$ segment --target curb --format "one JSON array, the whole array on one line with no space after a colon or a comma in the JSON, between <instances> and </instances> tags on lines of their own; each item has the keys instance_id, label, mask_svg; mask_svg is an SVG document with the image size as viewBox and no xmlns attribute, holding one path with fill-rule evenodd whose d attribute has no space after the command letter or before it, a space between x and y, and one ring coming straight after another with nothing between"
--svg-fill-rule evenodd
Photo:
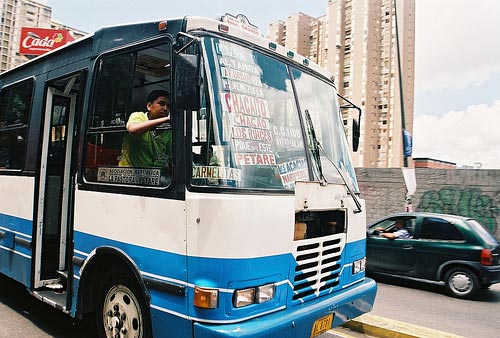
<instances>
[{"instance_id":1,"label":"curb","mask_svg":"<svg viewBox=\"0 0 500 338\"><path fill-rule=\"evenodd\" d=\"M437 337L444 338L463 338L463 337L456 335L420 326L394 320L368 314L364 314L342 325L342 326L357 332L376 337L399 338L433 338Z\"/></svg>"}]
</instances>

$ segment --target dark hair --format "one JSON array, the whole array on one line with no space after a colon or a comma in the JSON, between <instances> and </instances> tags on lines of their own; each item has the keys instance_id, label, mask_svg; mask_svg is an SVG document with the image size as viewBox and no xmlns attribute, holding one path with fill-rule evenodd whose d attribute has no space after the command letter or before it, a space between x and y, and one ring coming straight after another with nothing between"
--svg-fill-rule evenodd
<instances>
[{"instance_id":1,"label":"dark hair","mask_svg":"<svg viewBox=\"0 0 500 338\"><path fill-rule=\"evenodd\" d=\"M169 98L169 92L165 90L154 90L148 95L147 102L152 103L158 98L162 96Z\"/></svg>"}]
</instances>

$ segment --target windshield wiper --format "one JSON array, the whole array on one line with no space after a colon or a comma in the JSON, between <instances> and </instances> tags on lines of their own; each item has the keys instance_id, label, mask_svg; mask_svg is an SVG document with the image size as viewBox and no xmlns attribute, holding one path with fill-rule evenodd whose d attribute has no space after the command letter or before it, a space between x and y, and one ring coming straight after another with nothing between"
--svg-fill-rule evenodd
<instances>
[{"instance_id":1,"label":"windshield wiper","mask_svg":"<svg viewBox=\"0 0 500 338\"><path fill-rule=\"evenodd\" d=\"M321 161L319 149L320 149L320 145L318 141L316 136L315 131L312 120L309 113L307 108L305 111L305 117L309 139L312 146L311 152L313 156L315 162L319 173L320 184L326 186L327 182L323 174Z\"/></svg>"},{"instance_id":2,"label":"windshield wiper","mask_svg":"<svg viewBox=\"0 0 500 338\"><path fill-rule=\"evenodd\" d=\"M320 154L320 149L324 155L334 167L337 171L345 185L355 204L358 209L353 211L354 213L358 213L362 212L361 204L342 173L338 166L328 156L317 139L311 117L308 110L306 108L305 113L305 118L307 125L308 130L308 134L311 140L312 146L313 146L312 153L320 174L320 184L324 185L327 183L325 178L323 175Z\"/></svg>"}]
</instances>

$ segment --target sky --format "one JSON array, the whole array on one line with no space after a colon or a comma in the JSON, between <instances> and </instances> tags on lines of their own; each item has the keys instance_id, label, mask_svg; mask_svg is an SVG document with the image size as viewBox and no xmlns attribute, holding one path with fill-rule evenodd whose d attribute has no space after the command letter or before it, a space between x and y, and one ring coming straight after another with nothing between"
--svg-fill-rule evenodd
<instances>
[{"instance_id":1,"label":"sky","mask_svg":"<svg viewBox=\"0 0 500 338\"><path fill-rule=\"evenodd\" d=\"M488 169L500 169L500 44L498 39L500 32L498 21L500 17L500 1L496 0L416 0L416 22L415 95L414 142L413 157L428 157L456 163L460 165L471 165Z\"/></svg>"},{"instance_id":2,"label":"sky","mask_svg":"<svg viewBox=\"0 0 500 338\"><path fill-rule=\"evenodd\" d=\"M413 142L413 157L425 157L485 169L500 169L500 98L500 26L497 21L500 16L500 0L415 0L416 5L415 82L415 100ZM44 0L52 9L52 18L68 26L91 33L103 26L193 15L215 18L226 13L243 14L265 34L269 23L285 19L290 15L300 12L316 17L326 14L328 0L188 0L179 1L150 0Z\"/></svg>"}]
</instances>

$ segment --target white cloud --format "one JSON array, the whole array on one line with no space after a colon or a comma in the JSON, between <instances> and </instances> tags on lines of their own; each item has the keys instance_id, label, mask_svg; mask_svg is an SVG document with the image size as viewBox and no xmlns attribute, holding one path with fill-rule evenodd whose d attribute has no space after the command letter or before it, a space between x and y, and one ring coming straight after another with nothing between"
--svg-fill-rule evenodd
<instances>
[{"instance_id":1,"label":"white cloud","mask_svg":"<svg viewBox=\"0 0 500 338\"><path fill-rule=\"evenodd\" d=\"M451 111L440 117L428 115L424 115L414 118L414 157L425 157L462 164L469 165L479 162L484 169L500 169L500 133L498 129L500 125L500 101L495 101L491 106L485 105L478 105L470 106L464 111Z\"/></svg>"},{"instance_id":2,"label":"white cloud","mask_svg":"<svg viewBox=\"0 0 500 338\"><path fill-rule=\"evenodd\" d=\"M450 87L455 88L464 88L471 85L479 85L490 77L494 72L500 72L500 45L497 41L500 34L500 26L497 21L500 16L500 1L494 0L417 0L416 5L416 55L415 66L417 91L438 89Z\"/></svg>"}]
</instances>

